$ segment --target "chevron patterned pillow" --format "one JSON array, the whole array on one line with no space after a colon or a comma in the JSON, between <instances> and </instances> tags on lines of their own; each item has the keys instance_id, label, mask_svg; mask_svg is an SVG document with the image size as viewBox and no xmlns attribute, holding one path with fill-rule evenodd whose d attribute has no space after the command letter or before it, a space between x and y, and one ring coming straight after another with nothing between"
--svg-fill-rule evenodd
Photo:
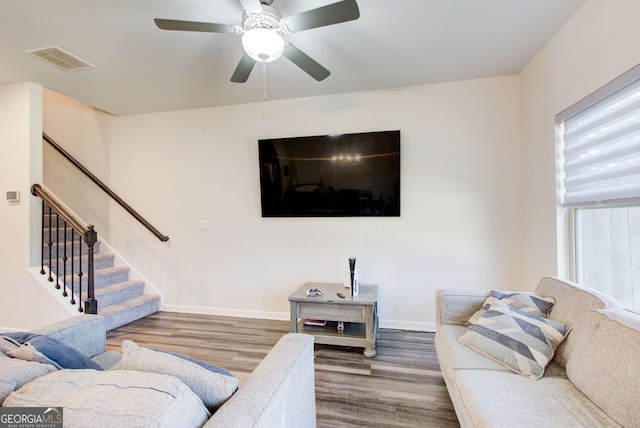
<instances>
[{"instance_id":1,"label":"chevron patterned pillow","mask_svg":"<svg viewBox=\"0 0 640 428\"><path fill-rule=\"evenodd\" d=\"M480 353L500 363L515 372L536 380L540 378L544 373L545 368L554 356L555 350L566 337L572 327L524 311L509 305L499 300L494 300L469 330L459 337L459 341Z\"/></svg>"},{"instance_id":2,"label":"chevron patterned pillow","mask_svg":"<svg viewBox=\"0 0 640 428\"><path fill-rule=\"evenodd\" d=\"M468 319L463 325L470 326L476 323L478 318L482 316L490 304L496 301L500 301L525 312L546 318L554 305L556 299L541 297L532 293L520 292L510 292L508 293L497 290L492 290L490 296L486 299L481 308Z\"/></svg>"}]
</instances>

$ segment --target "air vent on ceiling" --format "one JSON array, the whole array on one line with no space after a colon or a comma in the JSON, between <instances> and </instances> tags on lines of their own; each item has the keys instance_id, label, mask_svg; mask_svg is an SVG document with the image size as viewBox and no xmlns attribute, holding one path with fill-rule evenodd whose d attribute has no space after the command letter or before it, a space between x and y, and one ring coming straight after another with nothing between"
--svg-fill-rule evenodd
<instances>
[{"instance_id":1,"label":"air vent on ceiling","mask_svg":"<svg viewBox=\"0 0 640 428\"><path fill-rule=\"evenodd\" d=\"M27 51L25 52L39 59L64 71L70 72L82 70L95 67L91 64L68 52L58 47L54 46L45 48L37 49Z\"/></svg>"}]
</instances>

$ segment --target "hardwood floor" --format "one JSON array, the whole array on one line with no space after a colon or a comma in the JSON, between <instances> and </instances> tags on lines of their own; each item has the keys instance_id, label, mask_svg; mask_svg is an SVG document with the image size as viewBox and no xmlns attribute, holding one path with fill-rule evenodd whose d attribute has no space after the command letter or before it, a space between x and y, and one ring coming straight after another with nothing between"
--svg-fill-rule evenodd
<instances>
[{"instance_id":1,"label":"hardwood floor","mask_svg":"<svg viewBox=\"0 0 640 428\"><path fill-rule=\"evenodd\" d=\"M315 344L316 403L318 427L422 427L459 427L458 423L437 362L432 333L380 329L376 357L371 359L362 356L362 348L349 348ZM290 322L165 312L160 312L109 332L107 336L107 349L119 351L122 340L129 339L143 346L173 351L226 368L242 379L249 375L284 333L289 331Z\"/></svg>"}]
</instances>

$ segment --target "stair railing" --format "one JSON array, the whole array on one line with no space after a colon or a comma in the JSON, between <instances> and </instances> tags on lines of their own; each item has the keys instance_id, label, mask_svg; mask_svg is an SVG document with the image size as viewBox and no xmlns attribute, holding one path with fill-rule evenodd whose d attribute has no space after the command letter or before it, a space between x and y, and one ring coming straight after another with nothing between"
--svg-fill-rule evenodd
<instances>
[{"instance_id":1,"label":"stair railing","mask_svg":"<svg viewBox=\"0 0 640 428\"><path fill-rule=\"evenodd\" d=\"M48 282L55 282L55 289L61 289L63 297L70 297L70 304L76 305L75 297L78 296L78 311L90 314L98 314L98 305L95 296L94 265L94 247L97 241L97 233L92 225L85 225L52 195L38 184L33 184L30 193L42 199L42 220L41 235L42 239L40 275L47 274L44 266L48 267ZM83 292L83 240L86 247L86 275L87 273L84 307L82 298ZM74 272L76 265L76 246L78 255L78 273ZM53 278L54 264L56 279ZM66 274L69 267L70 275ZM48 259L46 264L44 258Z\"/></svg>"},{"instance_id":2,"label":"stair railing","mask_svg":"<svg viewBox=\"0 0 640 428\"><path fill-rule=\"evenodd\" d=\"M137 220L148 230L156 236L160 241L165 242L169 240L169 237L160 232L143 217L107 186L84 166L50 137L45 133L43 133L43 139L93 182L102 190L106 193L116 202L132 216Z\"/></svg>"}]
</instances>

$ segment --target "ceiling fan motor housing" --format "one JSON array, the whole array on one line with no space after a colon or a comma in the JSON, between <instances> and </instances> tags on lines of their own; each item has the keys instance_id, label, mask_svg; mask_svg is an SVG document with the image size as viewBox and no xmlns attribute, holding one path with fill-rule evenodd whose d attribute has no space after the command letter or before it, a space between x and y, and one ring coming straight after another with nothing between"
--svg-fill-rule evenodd
<instances>
[{"instance_id":1,"label":"ceiling fan motor housing","mask_svg":"<svg viewBox=\"0 0 640 428\"><path fill-rule=\"evenodd\" d=\"M255 28L263 28L281 32L284 30L281 24L282 17L277 10L269 6L262 5L263 12L254 14L245 10L243 14L243 28L245 32Z\"/></svg>"}]
</instances>

